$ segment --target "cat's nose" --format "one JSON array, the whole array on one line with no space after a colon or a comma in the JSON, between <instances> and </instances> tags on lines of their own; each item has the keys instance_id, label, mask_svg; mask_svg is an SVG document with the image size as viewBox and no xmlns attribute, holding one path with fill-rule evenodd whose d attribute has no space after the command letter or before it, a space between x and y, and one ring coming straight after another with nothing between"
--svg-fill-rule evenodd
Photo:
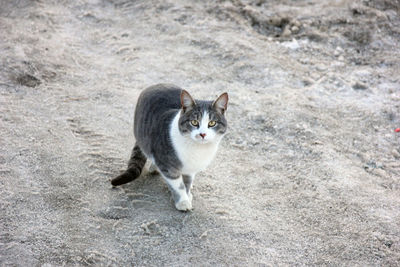
<instances>
[{"instance_id":1,"label":"cat's nose","mask_svg":"<svg viewBox=\"0 0 400 267\"><path fill-rule=\"evenodd\" d=\"M206 133L200 133L199 135L204 139L206 135Z\"/></svg>"}]
</instances>

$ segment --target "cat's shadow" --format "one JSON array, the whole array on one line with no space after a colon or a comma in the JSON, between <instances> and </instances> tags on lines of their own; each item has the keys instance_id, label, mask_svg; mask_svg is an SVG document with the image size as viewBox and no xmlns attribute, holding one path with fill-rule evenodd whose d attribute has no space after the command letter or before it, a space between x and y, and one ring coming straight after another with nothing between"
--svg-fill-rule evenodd
<instances>
[{"instance_id":1,"label":"cat's shadow","mask_svg":"<svg viewBox=\"0 0 400 267\"><path fill-rule=\"evenodd\" d=\"M167 186L158 173L147 173L129 183L116 187L112 187L112 190L116 195L110 203L101 211L99 215L104 218L113 219L119 219L132 217L136 217L137 213L143 213L147 212L151 213L170 210L175 211L172 198Z\"/></svg>"}]
</instances>

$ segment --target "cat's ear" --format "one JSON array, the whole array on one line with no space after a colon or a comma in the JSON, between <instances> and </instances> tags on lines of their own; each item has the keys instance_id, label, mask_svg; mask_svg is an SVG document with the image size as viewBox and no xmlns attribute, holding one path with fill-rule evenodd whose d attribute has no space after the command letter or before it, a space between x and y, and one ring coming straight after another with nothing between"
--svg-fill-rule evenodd
<instances>
[{"instance_id":1,"label":"cat's ear","mask_svg":"<svg viewBox=\"0 0 400 267\"><path fill-rule=\"evenodd\" d=\"M224 114L227 108L228 100L228 95L226 92L222 94L214 101L213 106L214 108L222 114Z\"/></svg>"},{"instance_id":2,"label":"cat's ear","mask_svg":"<svg viewBox=\"0 0 400 267\"><path fill-rule=\"evenodd\" d=\"M192 109L196 104L192 97L190 95L186 90L182 90L180 98L181 98L181 106L183 110L183 112L187 112L185 111Z\"/></svg>"}]
</instances>

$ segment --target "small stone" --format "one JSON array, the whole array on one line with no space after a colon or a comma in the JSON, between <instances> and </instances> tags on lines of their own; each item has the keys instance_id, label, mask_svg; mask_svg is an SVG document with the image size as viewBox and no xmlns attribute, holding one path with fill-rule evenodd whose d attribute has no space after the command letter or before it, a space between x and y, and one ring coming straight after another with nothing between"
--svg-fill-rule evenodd
<instances>
[{"instance_id":1,"label":"small stone","mask_svg":"<svg viewBox=\"0 0 400 267\"><path fill-rule=\"evenodd\" d=\"M355 82L357 83L353 84L352 88L355 90L364 90L368 88L366 84L359 82Z\"/></svg>"},{"instance_id":2,"label":"small stone","mask_svg":"<svg viewBox=\"0 0 400 267\"><path fill-rule=\"evenodd\" d=\"M302 82L304 86L309 86L313 84L315 82L310 78L306 78L308 77L304 78Z\"/></svg>"},{"instance_id":3,"label":"small stone","mask_svg":"<svg viewBox=\"0 0 400 267\"><path fill-rule=\"evenodd\" d=\"M281 35L283 37L287 37L291 35L292 34L291 29L290 31L288 24L283 31Z\"/></svg>"},{"instance_id":4,"label":"small stone","mask_svg":"<svg viewBox=\"0 0 400 267\"><path fill-rule=\"evenodd\" d=\"M208 236L208 232L211 230L207 230L201 234L199 238L202 239L207 237Z\"/></svg>"},{"instance_id":5,"label":"small stone","mask_svg":"<svg viewBox=\"0 0 400 267\"><path fill-rule=\"evenodd\" d=\"M291 40L293 41L287 42L283 42L282 45L292 50L296 50L296 49L300 48L300 46L296 39Z\"/></svg>"},{"instance_id":6,"label":"small stone","mask_svg":"<svg viewBox=\"0 0 400 267\"><path fill-rule=\"evenodd\" d=\"M323 72L327 70L327 67L324 65L320 64L319 63L316 67L317 70L321 72Z\"/></svg>"},{"instance_id":7,"label":"small stone","mask_svg":"<svg viewBox=\"0 0 400 267\"><path fill-rule=\"evenodd\" d=\"M397 159L399 159L400 158L400 154L398 150L397 149L393 149L392 151L392 155Z\"/></svg>"},{"instance_id":8,"label":"small stone","mask_svg":"<svg viewBox=\"0 0 400 267\"><path fill-rule=\"evenodd\" d=\"M298 28L300 28L301 24L299 21L295 20L291 22L293 23L292 24Z\"/></svg>"},{"instance_id":9,"label":"small stone","mask_svg":"<svg viewBox=\"0 0 400 267\"><path fill-rule=\"evenodd\" d=\"M291 28L291 32L295 34L299 32L299 27L296 26L292 26Z\"/></svg>"},{"instance_id":10,"label":"small stone","mask_svg":"<svg viewBox=\"0 0 400 267\"><path fill-rule=\"evenodd\" d=\"M337 46L334 52L334 56L337 57L338 57L343 54L344 50L339 46Z\"/></svg>"}]
</instances>

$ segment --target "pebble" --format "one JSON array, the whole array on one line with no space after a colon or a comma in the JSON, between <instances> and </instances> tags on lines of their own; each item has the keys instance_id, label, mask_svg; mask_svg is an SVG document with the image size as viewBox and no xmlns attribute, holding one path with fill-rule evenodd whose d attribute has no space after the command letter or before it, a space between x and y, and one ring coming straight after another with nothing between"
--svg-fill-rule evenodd
<instances>
[{"instance_id":1,"label":"pebble","mask_svg":"<svg viewBox=\"0 0 400 267\"><path fill-rule=\"evenodd\" d=\"M292 34L291 29L290 31L288 24L284 29L281 35L283 37L287 37L291 35Z\"/></svg>"},{"instance_id":2,"label":"pebble","mask_svg":"<svg viewBox=\"0 0 400 267\"><path fill-rule=\"evenodd\" d=\"M356 83L352 85L352 88L355 90L364 90L368 88L369 87L365 84L361 82L356 82Z\"/></svg>"},{"instance_id":3,"label":"pebble","mask_svg":"<svg viewBox=\"0 0 400 267\"><path fill-rule=\"evenodd\" d=\"M305 77L302 82L303 82L304 87L305 86L309 86L313 84L314 84L314 80L313 80L310 78Z\"/></svg>"},{"instance_id":4,"label":"pebble","mask_svg":"<svg viewBox=\"0 0 400 267\"><path fill-rule=\"evenodd\" d=\"M327 70L327 67L324 65L320 64L319 63L316 67L317 70L321 72L323 72Z\"/></svg>"},{"instance_id":5,"label":"pebble","mask_svg":"<svg viewBox=\"0 0 400 267\"><path fill-rule=\"evenodd\" d=\"M293 25L299 28L300 28L301 24L299 21L295 20L292 22Z\"/></svg>"},{"instance_id":6,"label":"pebble","mask_svg":"<svg viewBox=\"0 0 400 267\"><path fill-rule=\"evenodd\" d=\"M287 42L283 42L282 45L292 50L296 50L296 49L300 48L300 44L298 43L296 39L291 40L293 41Z\"/></svg>"},{"instance_id":7,"label":"pebble","mask_svg":"<svg viewBox=\"0 0 400 267\"><path fill-rule=\"evenodd\" d=\"M291 32L295 34L299 32L299 27L296 26L292 26L291 28Z\"/></svg>"},{"instance_id":8,"label":"pebble","mask_svg":"<svg viewBox=\"0 0 400 267\"><path fill-rule=\"evenodd\" d=\"M392 151L392 155L397 159L399 159L400 158L400 154L398 150L397 149L393 149Z\"/></svg>"},{"instance_id":9,"label":"pebble","mask_svg":"<svg viewBox=\"0 0 400 267\"><path fill-rule=\"evenodd\" d=\"M368 70L364 69L361 69L354 71L353 74L354 75L362 79L366 79L371 76L371 72Z\"/></svg>"}]
</instances>

